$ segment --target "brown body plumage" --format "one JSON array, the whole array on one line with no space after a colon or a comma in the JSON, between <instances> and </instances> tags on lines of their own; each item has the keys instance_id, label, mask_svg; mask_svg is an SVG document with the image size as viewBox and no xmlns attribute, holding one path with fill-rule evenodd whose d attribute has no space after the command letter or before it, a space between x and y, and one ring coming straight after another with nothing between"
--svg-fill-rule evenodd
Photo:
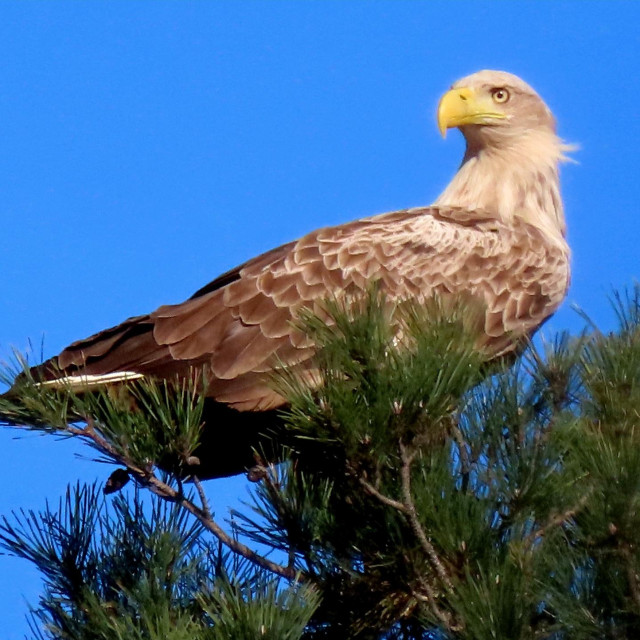
<instances>
[{"instance_id":1,"label":"brown body plumage","mask_svg":"<svg viewBox=\"0 0 640 640\"><path fill-rule=\"evenodd\" d=\"M459 81L442 99L439 111L440 130L459 126L467 141L467 151L456 177L431 207L398 211L316 231L251 260L211 282L183 304L165 306L68 346L58 357L38 368L40 378L91 387L141 375L171 377L199 367L207 367L211 405L202 452L201 478L238 472L249 462L254 435L274 423L274 411L284 403L264 376L278 363L303 367L310 363L315 347L292 323L301 307L313 308L325 299L366 292L375 280L389 298L423 301L433 297L476 297L486 309L483 342L489 356L507 353L534 331L556 310L566 294L569 278L569 257L556 168L563 152L551 112L532 89L513 75L487 70Z\"/></svg>"}]
</instances>

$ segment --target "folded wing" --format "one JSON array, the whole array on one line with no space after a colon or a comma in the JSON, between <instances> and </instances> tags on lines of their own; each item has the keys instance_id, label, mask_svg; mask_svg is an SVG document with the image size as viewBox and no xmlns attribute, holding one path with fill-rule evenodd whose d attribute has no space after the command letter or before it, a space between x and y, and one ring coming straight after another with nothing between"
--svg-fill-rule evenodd
<instances>
[{"instance_id":1,"label":"folded wing","mask_svg":"<svg viewBox=\"0 0 640 640\"><path fill-rule=\"evenodd\" d=\"M564 296L568 281L567 254L536 228L523 222L507 226L489 214L439 207L431 207L394 212L316 231L251 260L210 283L182 304L163 306L148 315L131 318L120 325L68 346L58 357L55 368L46 362L39 371L46 378L86 376L99 383L101 376L126 376L145 375L170 377L206 367L210 396L241 411L267 410L280 406L284 400L271 388L265 375L280 364L309 368L315 346L293 324L303 306L318 311L323 300L363 294L375 280L390 299L425 300L435 295L442 297L466 295L479 299L486 309L482 342L489 354L502 354L514 348L519 338L532 332L557 308Z\"/></svg>"}]
</instances>

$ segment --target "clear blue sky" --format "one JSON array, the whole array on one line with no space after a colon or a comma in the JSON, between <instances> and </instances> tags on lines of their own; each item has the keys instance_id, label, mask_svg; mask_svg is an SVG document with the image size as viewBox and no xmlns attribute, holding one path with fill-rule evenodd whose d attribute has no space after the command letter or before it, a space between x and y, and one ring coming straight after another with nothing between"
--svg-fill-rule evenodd
<instances>
[{"instance_id":1,"label":"clear blue sky","mask_svg":"<svg viewBox=\"0 0 640 640\"><path fill-rule=\"evenodd\" d=\"M43 338L45 355L52 355L70 342L164 303L179 302L221 272L254 255L315 228L385 211L430 203L444 187L460 161L463 143L457 133L440 139L433 115L440 95L457 78L483 68L505 69L521 76L541 93L557 116L561 136L582 146L573 164L563 166L563 187L573 252L573 280L568 302L544 330L581 327L569 303L577 303L607 328L613 324L605 300L612 286L623 287L639 276L640 188L637 151L640 138L640 3L632 2L265 2L15 2L0 3L0 210L3 244L0 254L0 355ZM7 430L1 432L0 513L57 500L68 482L106 478L110 468L75 458L75 444ZM26 601L36 602L39 580L26 563L0 556L0 618L3 637L16 640L26 634ZM242 479L208 486L219 517L245 488Z\"/></svg>"}]
</instances>

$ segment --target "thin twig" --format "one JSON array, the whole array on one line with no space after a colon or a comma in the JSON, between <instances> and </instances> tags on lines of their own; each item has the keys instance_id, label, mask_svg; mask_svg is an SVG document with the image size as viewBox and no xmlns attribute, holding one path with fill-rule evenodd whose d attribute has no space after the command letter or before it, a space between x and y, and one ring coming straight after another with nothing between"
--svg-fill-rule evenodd
<instances>
[{"instance_id":1,"label":"thin twig","mask_svg":"<svg viewBox=\"0 0 640 640\"><path fill-rule=\"evenodd\" d=\"M266 487L269 494L275 505L281 506L281 490L280 483L274 481L277 473L275 465L271 464L263 467L264 473L262 476L262 480Z\"/></svg>"},{"instance_id":2,"label":"thin twig","mask_svg":"<svg viewBox=\"0 0 640 640\"><path fill-rule=\"evenodd\" d=\"M460 627L452 623L450 614L438 607L436 594L430 584L424 579L420 578L419 580L422 588L423 588L427 595L426 596L412 589L413 596L418 600L427 604L433 613L444 625L449 631L459 631Z\"/></svg>"},{"instance_id":3,"label":"thin twig","mask_svg":"<svg viewBox=\"0 0 640 640\"><path fill-rule=\"evenodd\" d=\"M208 512L208 508L200 508L180 492L162 481L150 471L142 469L134 465L124 456L117 452L114 448L95 428L92 420L88 419L85 429L71 426L67 428L68 432L93 442L97 447L119 463L127 467L130 473L143 485L148 487L153 493L166 500L177 503L198 519L203 526L215 536L218 540L232 551L260 567L289 580L300 579L304 576L290 567L284 567L260 555L239 541L228 535L212 518Z\"/></svg>"},{"instance_id":4,"label":"thin twig","mask_svg":"<svg viewBox=\"0 0 640 640\"><path fill-rule=\"evenodd\" d=\"M471 461L464 436L457 422L456 417L453 416L451 426L452 433L460 453L460 458L462 477L462 490L465 494L469 484L471 468Z\"/></svg>"},{"instance_id":5,"label":"thin twig","mask_svg":"<svg viewBox=\"0 0 640 640\"><path fill-rule=\"evenodd\" d=\"M634 563L634 557L632 552L628 545L626 544L620 547L620 552L625 561L627 578L631 595L637 607L640 607L640 579Z\"/></svg>"},{"instance_id":6,"label":"thin twig","mask_svg":"<svg viewBox=\"0 0 640 640\"><path fill-rule=\"evenodd\" d=\"M273 503L276 507L279 516L288 515L285 513L283 514L281 508L282 503L281 496L281 485L277 480L276 469L275 465L269 464L264 470L264 474L262 480L265 485ZM290 518L285 518L280 522L287 532L287 540L289 547L287 550L288 560L288 568L293 569L296 559L296 551L291 543L289 527L286 525Z\"/></svg>"},{"instance_id":7,"label":"thin twig","mask_svg":"<svg viewBox=\"0 0 640 640\"><path fill-rule=\"evenodd\" d=\"M415 505L413 501L411 490L411 463L415 455L408 452L404 444L400 440L399 447L402 461L401 476L404 504L407 510L407 514L413 530L430 560L433 567L446 589L450 592L454 590L453 585L442 562L439 557L433 545L428 538L420 523Z\"/></svg>"},{"instance_id":8,"label":"thin twig","mask_svg":"<svg viewBox=\"0 0 640 640\"><path fill-rule=\"evenodd\" d=\"M576 504L570 508L560 513L554 515L542 526L528 535L525 541L529 544L533 544L536 540L545 535L550 530L567 522L579 512L584 507L591 495L592 491L585 493Z\"/></svg>"},{"instance_id":9,"label":"thin twig","mask_svg":"<svg viewBox=\"0 0 640 640\"><path fill-rule=\"evenodd\" d=\"M208 500L201 482L197 476L193 475L192 480L200 498L202 507L202 511L204 515L207 519L212 520L212 515L208 501Z\"/></svg>"},{"instance_id":10,"label":"thin twig","mask_svg":"<svg viewBox=\"0 0 640 640\"><path fill-rule=\"evenodd\" d=\"M382 503L406 514L408 513L408 509L403 503L388 497L379 491L365 479L359 476L358 480L360 484L365 490L369 494L377 499Z\"/></svg>"}]
</instances>

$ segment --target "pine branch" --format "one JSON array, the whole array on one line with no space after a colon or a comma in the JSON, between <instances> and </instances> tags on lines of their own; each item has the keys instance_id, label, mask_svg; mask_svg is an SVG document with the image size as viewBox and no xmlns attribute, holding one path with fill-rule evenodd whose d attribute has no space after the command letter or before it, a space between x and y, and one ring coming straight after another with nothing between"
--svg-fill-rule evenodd
<instances>
[{"instance_id":1,"label":"pine branch","mask_svg":"<svg viewBox=\"0 0 640 640\"><path fill-rule=\"evenodd\" d=\"M269 464L267 467L260 465L259 470L259 474L265 487L273 502L273 504L278 504L280 496L281 486L279 482L276 479L275 469L273 464ZM287 540L289 545L288 554L288 568L293 570L295 564L296 554L294 549L289 540Z\"/></svg>"},{"instance_id":2,"label":"pine branch","mask_svg":"<svg viewBox=\"0 0 640 640\"><path fill-rule=\"evenodd\" d=\"M533 545L538 539L545 536L551 529L564 524L580 512L592 495L592 490L590 490L580 498L580 500L572 507L554 515L542 526L528 535L525 542L529 545Z\"/></svg>"},{"instance_id":3,"label":"pine branch","mask_svg":"<svg viewBox=\"0 0 640 640\"><path fill-rule=\"evenodd\" d=\"M459 631L463 628L462 625L454 623L452 620L452 616L447 612L440 609L437 604L437 596L429 583L421 577L420 584L427 594L426 597L414 589L413 588L412 593L416 599L428 605L435 617L443 623L447 630L454 632Z\"/></svg>"},{"instance_id":4,"label":"pine branch","mask_svg":"<svg viewBox=\"0 0 640 640\"><path fill-rule=\"evenodd\" d=\"M274 574L290 580L299 580L302 576L291 568L282 566L262 556L239 541L228 535L215 521L211 516L205 499L202 508L197 506L182 493L159 479L151 470L142 469L134 465L124 456L117 452L115 448L97 432L91 417L85 417L86 426L82 428L69 425L66 430L71 433L91 442L111 458L125 466L141 485L149 488L155 495L179 505L190 513L226 547L259 567L267 570ZM198 492L202 491L201 500L204 491L196 485Z\"/></svg>"},{"instance_id":5,"label":"pine branch","mask_svg":"<svg viewBox=\"0 0 640 640\"><path fill-rule=\"evenodd\" d=\"M92 610L79 608L81 631L50 636L79 640L107 615L122 638L139 638L137 621L154 620L163 606L170 614L162 630L143 637L168 638L163 629L173 629L175 605L185 630L171 639L196 638L191 615L205 612L201 621L211 639L284 637L457 638L601 637L640 637L640 573L638 569L640 486L640 286L626 309L620 308L620 330L581 341L563 338L510 371L496 374L478 387L477 367L451 323L430 324L424 314L416 314L416 322L399 322L407 339L396 344L385 313L372 302L361 319L340 315L330 328L318 317L316 330L324 333L318 390L297 389L286 424L299 436L288 472L261 460L248 478L260 482L255 503L258 519L227 534L216 522L199 478L191 476L195 487L185 495L179 476L165 480L158 469L165 467L189 473L202 425L198 392L188 386L132 389L141 411L129 412L128 396L112 400L110 393L77 396L30 385L22 408L10 398L0 400L8 422L50 432L80 436L107 458L125 465L139 486L150 489L155 502L198 528L198 539L186 535L177 540L186 550L182 577L175 575L176 541L137 554L153 569L135 589L118 581L139 561L114 550L117 572ZM280 578L305 581L289 588L304 600L311 583L322 600L316 612L304 607L296 632L285 636L279 630L293 628L285 615L277 633L269 621L292 611L281 595ZM120 528L106 529L114 540L138 525L137 512L127 512ZM56 591L43 621L67 619ZM247 544L282 551L279 565L238 541L238 533ZM56 519L48 515L33 527L57 534ZM115 612L113 592L124 599L116 605L132 615L121 625ZM67 535L70 554L57 554L65 562L81 547ZM67 423L89 414L85 425ZM222 553L236 563L227 569ZM268 588L262 588L256 575L264 576ZM230 589L217 588L226 579Z\"/></svg>"},{"instance_id":6,"label":"pine branch","mask_svg":"<svg viewBox=\"0 0 640 640\"><path fill-rule=\"evenodd\" d=\"M640 609L640 577L637 571L634 560L634 556L628 544L621 546L620 551L625 563L627 579L632 598L639 609Z\"/></svg>"},{"instance_id":7,"label":"pine branch","mask_svg":"<svg viewBox=\"0 0 640 640\"><path fill-rule=\"evenodd\" d=\"M462 481L462 491L466 492L468 488L472 463L464 436L457 422L457 417L453 416L451 423L451 431L454 439L458 447L460 457Z\"/></svg>"},{"instance_id":8,"label":"pine branch","mask_svg":"<svg viewBox=\"0 0 640 640\"><path fill-rule=\"evenodd\" d=\"M401 471L401 479L404 504L410 523L423 549L429 558L433 567L447 591L451 594L454 590L453 584L444 566L437 553L435 548L428 538L420 523L415 505L413 501L411 486L411 465L415 456L415 452L410 454L402 441L398 441L402 464Z\"/></svg>"},{"instance_id":9,"label":"pine branch","mask_svg":"<svg viewBox=\"0 0 640 640\"><path fill-rule=\"evenodd\" d=\"M201 482L196 475L192 476L192 481L197 491L200 498L202 507L201 508L204 515L207 519L212 520L212 516L208 500Z\"/></svg>"},{"instance_id":10,"label":"pine branch","mask_svg":"<svg viewBox=\"0 0 640 640\"><path fill-rule=\"evenodd\" d=\"M410 514L406 505L383 494L375 488L375 487L362 477L358 477L358 481L363 488L368 494L377 499L382 503L406 514Z\"/></svg>"}]
</instances>

